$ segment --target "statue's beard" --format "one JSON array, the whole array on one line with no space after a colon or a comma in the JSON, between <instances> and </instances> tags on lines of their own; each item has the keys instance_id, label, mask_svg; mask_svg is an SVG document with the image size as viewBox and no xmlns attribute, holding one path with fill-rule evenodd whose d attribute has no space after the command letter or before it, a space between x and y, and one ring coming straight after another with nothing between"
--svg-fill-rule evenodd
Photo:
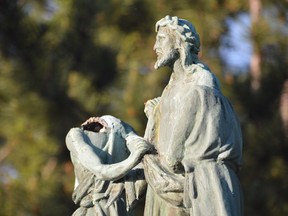
<instances>
[{"instance_id":1,"label":"statue's beard","mask_svg":"<svg viewBox=\"0 0 288 216\"><path fill-rule=\"evenodd\" d=\"M154 66L155 69L159 69L160 67L167 66L171 67L178 58L179 56L179 52L175 49L172 50L167 54L162 55L164 56L158 56L158 58Z\"/></svg>"}]
</instances>

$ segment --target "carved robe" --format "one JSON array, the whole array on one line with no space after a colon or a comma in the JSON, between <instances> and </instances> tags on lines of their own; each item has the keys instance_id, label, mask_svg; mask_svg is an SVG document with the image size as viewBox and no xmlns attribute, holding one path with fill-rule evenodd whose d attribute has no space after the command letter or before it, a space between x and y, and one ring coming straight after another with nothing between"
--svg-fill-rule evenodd
<instances>
[{"instance_id":1,"label":"carved robe","mask_svg":"<svg viewBox=\"0 0 288 216\"><path fill-rule=\"evenodd\" d=\"M144 157L145 176L149 185L146 196L145 215L150 216L188 215L199 216L242 216L242 201L241 188L237 175L238 169L242 162L242 143L241 132L238 120L229 101L223 96L219 88L217 80L211 72L201 64L193 64L191 70L183 78L172 74L170 81L164 90L161 97L157 99L154 107L148 114L148 120L145 137L149 141L154 144L158 152L155 156L148 155Z\"/></svg>"}]
</instances>

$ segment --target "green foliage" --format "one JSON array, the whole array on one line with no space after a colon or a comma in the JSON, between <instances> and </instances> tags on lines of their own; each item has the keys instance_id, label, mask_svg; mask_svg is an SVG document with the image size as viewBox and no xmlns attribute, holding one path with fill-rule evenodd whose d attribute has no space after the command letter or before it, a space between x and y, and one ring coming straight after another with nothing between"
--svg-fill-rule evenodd
<instances>
[{"instance_id":1,"label":"green foliage","mask_svg":"<svg viewBox=\"0 0 288 216\"><path fill-rule=\"evenodd\" d=\"M156 21L168 14L173 15L192 21L201 37L201 50L200 57L221 80L224 94L228 96L238 113L242 124L244 137L244 166L240 175L245 195L245 215L288 215L288 202L285 197L288 192L287 174L287 135L284 134L279 113L279 102L283 84L287 76L288 55L287 50L287 35L275 34L268 20L264 18L252 27L252 36L254 45L262 56L262 72L261 87L257 92L250 90L250 76L230 78L222 76L222 68L217 51L221 35L225 30L223 23L226 16L248 9L247 1L220 0L200 1L137 0L45 0L37 1L1 0L0 6L0 173L0 215L5 216L16 215L71 215L75 207L71 200L74 178L73 169L65 143L65 136L69 128L79 125L90 116L99 116L105 114L112 114L131 124L140 134L144 133L146 118L143 112L144 102L160 95L169 78L170 72L165 69L154 71L153 66L155 59L153 48L155 35L154 26ZM263 1L264 6L274 6L280 9L279 21L283 20L283 14L287 13L287 1L276 1Z\"/></svg>"}]
</instances>

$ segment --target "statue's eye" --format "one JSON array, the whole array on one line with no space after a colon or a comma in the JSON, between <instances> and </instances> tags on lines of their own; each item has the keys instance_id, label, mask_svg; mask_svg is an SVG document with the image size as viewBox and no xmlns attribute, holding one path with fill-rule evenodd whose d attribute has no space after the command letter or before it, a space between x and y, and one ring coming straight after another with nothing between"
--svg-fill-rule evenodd
<instances>
[{"instance_id":1,"label":"statue's eye","mask_svg":"<svg viewBox=\"0 0 288 216\"><path fill-rule=\"evenodd\" d=\"M157 40L158 42L162 42L163 40L164 38L165 40L165 35L163 34L161 34L157 36Z\"/></svg>"},{"instance_id":2,"label":"statue's eye","mask_svg":"<svg viewBox=\"0 0 288 216\"><path fill-rule=\"evenodd\" d=\"M159 43L160 42L164 40L164 37L162 36L158 38Z\"/></svg>"}]
</instances>

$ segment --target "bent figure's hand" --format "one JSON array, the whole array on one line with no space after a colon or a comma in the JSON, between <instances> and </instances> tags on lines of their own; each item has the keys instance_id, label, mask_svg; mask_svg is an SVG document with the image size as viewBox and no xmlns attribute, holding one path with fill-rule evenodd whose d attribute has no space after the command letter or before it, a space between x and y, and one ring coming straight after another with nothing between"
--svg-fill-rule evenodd
<instances>
[{"instance_id":1,"label":"bent figure's hand","mask_svg":"<svg viewBox=\"0 0 288 216\"><path fill-rule=\"evenodd\" d=\"M127 146L129 149L133 158L138 162L140 162L140 161L144 155L145 154L149 152L153 152L154 150L154 146L149 143L143 139L143 138L136 135L134 135L126 138L127 142Z\"/></svg>"}]
</instances>

